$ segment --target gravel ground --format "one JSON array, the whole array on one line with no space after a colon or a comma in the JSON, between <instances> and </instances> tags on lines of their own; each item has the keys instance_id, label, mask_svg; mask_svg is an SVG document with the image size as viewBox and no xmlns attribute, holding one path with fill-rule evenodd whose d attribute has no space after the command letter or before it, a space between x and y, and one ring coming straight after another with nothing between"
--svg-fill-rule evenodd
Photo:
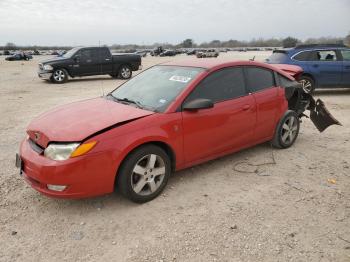
<instances>
[{"instance_id":1,"label":"gravel ground","mask_svg":"<svg viewBox=\"0 0 350 262\"><path fill-rule=\"evenodd\" d=\"M153 201L140 205L125 200L118 193L86 200L58 200L45 197L33 190L23 181L14 165L14 158L20 141L24 136L26 127L33 117L50 108L70 102L101 95L117 87L123 81L112 79L107 76L75 79L63 85L54 85L41 80L36 76L37 62L44 57L37 57L31 62L7 62L0 56L0 261L202 261L350 261L350 89L317 91L316 96L322 98L331 112L344 126L331 126L321 135L307 118L303 120L299 137L294 146L286 150L273 150L268 143L185 170L176 173L170 178L169 183L163 194ZM230 53L220 55L219 59L248 59L255 56L258 61L267 56L267 52ZM174 58L158 58L148 57L143 60L144 68L160 62L176 59L196 59L192 57L179 56Z\"/></svg>"}]
</instances>

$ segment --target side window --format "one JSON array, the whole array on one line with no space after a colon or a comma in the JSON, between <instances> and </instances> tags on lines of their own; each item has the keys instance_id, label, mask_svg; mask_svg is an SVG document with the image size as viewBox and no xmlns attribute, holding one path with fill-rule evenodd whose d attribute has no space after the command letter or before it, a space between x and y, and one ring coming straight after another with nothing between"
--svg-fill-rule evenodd
<instances>
[{"instance_id":1,"label":"side window","mask_svg":"<svg viewBox=\"0 0 350 262\"><path fill-rule=\"evenodd\" d=\"M186 98L186 101L190 101L194 99L200 98L211 99L214 103L231 99L239 97L246 95L244 79L243 69L239 67L233 67L220 70L212 73L196 86L192 93Z\"/></svg>"},{"instance_id":2,"label":"side window","mask_svg":"<svg viewBox=\"0 0 350 262\"><path fill-rule=\"evenodd\" d=\"M275 82L273 73L271 70L257 67L246 67L247 86L251 93L252 92L257 92L262 90L268 88L275 86Z\"/></svg>"},{"instance_id":3,"label":"side window","mask_svg":"<svg viewBox=\"0 0 350 262\"><path fill-rule=\"evenodd\" d=\"M84 49L80 51L80 56L83 61L90 60L92 59L92 50L90 49Z\"/></svg>"},{"instance_id":4,"label":"side window","mask_svg":"<svg viewBox=\"0 0 350 262\"><path fill-rule=\"evenodd\" d=\"M337 59L336 54L334 50L317 50L319 51L314 51L312 55L312 61L336 61Z\"/></svg>"},{"instance_id":5,"label":"side window","mask_svg":"<svg viewBox=\"0 0 350 262\"><path fill-rule=\"evenodd\" d=\"M95 62L99 61L100 51L100 49L98 48L93 48L95 49L91 49L91 60Z\"/></svg>"},{"instance_id":6,"label":"side window","mask_svg":"<svg viewBox=\"0 0 350 262\"><path fill-rule=\"evenodd\" d=\"M341 50L341 53L344 61L350 61L350 50Z\"/></svg>"},{"instance_id":7,"label":"side window","mask_svg":"<svg viewBox=\"0 0 350 262\"><path fill-rule=\"evenodd\" d=\"M108 49L106 48L101 48L99 52L101 58L103 59L108 58L110 57L110 53Z\"/></svg>"},{"instance_id":8,"label":"side window","mask_svg":"<svg viewBox=\"0 0 350 262\"><path fill-rule=\"evenodd\" d=\"M310 59L310 51L305 51L301 52L293 57L294 60L301 61L309 61Z\"/></svg>"}]
</instances>

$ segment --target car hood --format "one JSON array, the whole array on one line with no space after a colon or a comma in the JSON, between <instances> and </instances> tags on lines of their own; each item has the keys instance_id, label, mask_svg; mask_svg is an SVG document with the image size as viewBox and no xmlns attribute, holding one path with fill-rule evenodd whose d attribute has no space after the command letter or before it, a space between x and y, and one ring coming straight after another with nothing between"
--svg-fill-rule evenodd
<instances>
[{"instance_id":1,"label":"car hood","mask_svg":"<svg viewBox=\"0 0 350 262\"><path fill-rule=\"evenodd\" d=\"M45 148L50 141L61 142L78 142L100 131L115 125L120 124L153 114L154 112L141 109L109 100L103 97L76 102L53 109L39 116L30 123L27 129L28 136L41 146Z\"/></svg>"},{"instance_id":2,"label":"car hood","mask_svg":"<svg viewBox=\"0 0 350 262\"><path fill-rule=\"evenodd\" d=\"M59 62L70 60L70 58L58 57L52 57L54 58L47 59L40 61L41 64L45 64Z\"/></svg>"}]
</instances>

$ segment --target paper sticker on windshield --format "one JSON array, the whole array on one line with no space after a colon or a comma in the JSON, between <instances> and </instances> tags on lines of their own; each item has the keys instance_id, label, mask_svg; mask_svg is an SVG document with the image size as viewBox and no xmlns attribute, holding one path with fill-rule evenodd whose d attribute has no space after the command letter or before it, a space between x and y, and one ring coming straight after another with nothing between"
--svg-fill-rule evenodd
<instances>
[{"instance_id":1,"label":"paper sticker on windshield","mask_svg":"<svg viewBox=\"0 0 350 262\"><path fill-rule=\"evenodd\" d=\"M166 101L165 99L160 99L159 102L160 103L164 104Z\"/></svg>"},{"instance_id":2,"label":"paper sticker on windshield","mask_svg":"<svg viewBox=\"0 0 350 262\"><path fill-rule=\"evenodd\" d=\"M190 77L181 76L177 76L175 75L169 78L171 79L168 80L172 81L175 81L185 83L189 82L191 79Z\"/></svg>"}]
</instances>

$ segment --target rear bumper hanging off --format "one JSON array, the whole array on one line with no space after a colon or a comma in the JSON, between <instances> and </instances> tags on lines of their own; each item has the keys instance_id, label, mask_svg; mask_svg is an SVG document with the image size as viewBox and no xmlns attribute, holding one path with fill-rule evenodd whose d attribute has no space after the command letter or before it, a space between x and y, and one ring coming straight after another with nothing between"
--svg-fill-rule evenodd
<instances>
[{"instance_id":1,"label":"rear bumper hanging off","mask_svg":"<svg viewBox=\"0 0 350 262\"><path fill-rule=\"evenodd\" d=\"M316 127L320 132L322 132L328 127L332 125L342 125L339 121L334 118L325 106L323 101L319 99L315 102L315 100L310 96L312 100L309 107L310 111L310 118Z\"/></svg>"}]
</instances>

